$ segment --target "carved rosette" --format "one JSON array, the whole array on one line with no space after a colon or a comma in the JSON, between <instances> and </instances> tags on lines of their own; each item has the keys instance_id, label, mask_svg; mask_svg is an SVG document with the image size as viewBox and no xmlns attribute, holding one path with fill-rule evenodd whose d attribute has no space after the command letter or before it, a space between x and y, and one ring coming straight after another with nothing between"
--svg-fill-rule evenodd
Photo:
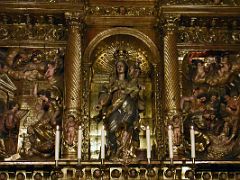
<instances>
[{"instance_id":1,"label":"carved rosette","mask_svg":"<svg viewBox=\"0 0 240 180\"><path fill-rule=\"evenodd\" d=\"M82 92L81 91L82 87L81 83L82 83L81 79L82 65L81 67L82 61L82 44L80 26L80 21L81 17L79 13L67 13L65 14L68 24L69 28L68 29L68 41L64 67L65 79L65 112L65 116L63 124L63 127L65 127L66 122L69 115L76 115L74 114L80 115L81 113L81 96ZM74 152L76 152L76 147L71 150L69 150L73 148L66 148L65 149L64 155L66 155L66 157ZM75 134L75 142L77 139L77 131ZM82 120L78 119L79 123L76 124L81 125L81 121ZM75 129L77 130L76 126Z\"/></svg>"},{"instance_id":2,"label":"carved rosette","mask_svg":"<svg viewBox=\"0 0 240 180\"><path fill-rule=\"evenodd\" d=\"M179 74L178 55L177 48L176 23L178 19L179 18L173 17L168 17L166 22L164 26L164 32L165 30L164 37L164 81L165 107L165 111L167 114L167 119L172 117L173 115L177 113L180 108L180 93L179 78Z\"/></svg>"}]
</instances>

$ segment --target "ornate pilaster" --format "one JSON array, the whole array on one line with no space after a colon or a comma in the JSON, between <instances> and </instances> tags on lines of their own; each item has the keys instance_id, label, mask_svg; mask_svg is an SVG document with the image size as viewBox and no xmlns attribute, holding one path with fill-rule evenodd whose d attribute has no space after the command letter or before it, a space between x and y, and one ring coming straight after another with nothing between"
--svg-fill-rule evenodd
<instances>
[{"instance_id":1,"label":"ornate pilaster","mask_svg":"<svg viewBox=\"0 0 240 180\"><path fill-rule=\"evenodd\" d=\"M76 153L77 141L77 130L78 125L81 125L81 110L82 84L81 86L82 80L81 76L82 72L82 51L81 24L81 17L79 13L66 13L65 16L67 20L68 26L68 37L66 54L64 66L65 84L65 100L64 109L63 132L64 137L63 148L63 153L64 157L71 157L75 158ZM71 139L70 129L75 128L75 133L73 134L74 138Z\"/></svg>"},{"instance_id":2,"label":"ornate pilaster","mask_svg":"<svg viewBox=\"0 0 240 180\"><path fill-rule=\"evenodd\" d=\"M179 19L176 17L167 17L166 24L165 22L164 29L164 81L165 107L165 111L167 115L167 118L171 118L179 111L180 107L180 94L179 77L179 73L178 56L177 47L176 22Z\"/></svg>"}]
</instances>

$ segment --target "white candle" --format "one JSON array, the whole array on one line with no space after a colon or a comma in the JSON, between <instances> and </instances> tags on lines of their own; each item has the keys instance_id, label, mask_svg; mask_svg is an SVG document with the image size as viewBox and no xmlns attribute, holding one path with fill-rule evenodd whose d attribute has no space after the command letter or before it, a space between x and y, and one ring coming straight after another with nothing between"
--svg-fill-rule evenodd
<instances>
[{"instance_id":1,"label":"white candle","mask_svg":"<svg viewBox=\"0 0 240 180\"><path fill-rule=\"evenodd\" d=\"M168 138L169 152L169 158L172 159L173 159L173 132L172 127L170 124L168 127Z\"/></svg>"},{"instance_id":2,"label":"white candle","mask_svg":"<svg viewBox=\"0 0 240 180\"><path fill-rule=\"evenodd\" d=\"M83 127L79 126L78 133L78 144L77 157L79 161L81 158L82 143L82 128Z\"/></svg>"},{"instance_id":3,"label":"white candle","mask_svg":"<svg viewBox=\"0 0 240 180\"><path fill-rule=\"evenodd\" d=\"M55 161L58 161L59 160L60 146L60 128L57 124L56 128L55 141Z\"/></svg>"},{"instance_id":4,"label":"white candle","mask_svg":"<svg viewBox=\"0 0 240 180\"><path fill-rule=\"evenodd\" d=\"M105 130L103 125L101 132L101 159L105 159L105 142L106 144L105 140L106 142L105 137Z\"/></svg>"},{"instance_id":5,"label":"white candle","mask_svg":"<svg viewBox=\"0 0 240 180\"><path fill-rule=\"evenodd\" d=\"M148 125L146 129L146 134L147 148L147 156L148 162L151 158L151 149L150 134L150 130Z\"/></svg>"},{"instance_id":6,"label":"white candle","mask_svg":"<svg viewBox=\"0 0 240 180\"><path fill-rule=\"evenodd\" d=\"M191 148L191 158L195 158L196 157L195 150L195 133L194 128L192 125L190 128L190 134Z\"/></svg>"}]
</instances>

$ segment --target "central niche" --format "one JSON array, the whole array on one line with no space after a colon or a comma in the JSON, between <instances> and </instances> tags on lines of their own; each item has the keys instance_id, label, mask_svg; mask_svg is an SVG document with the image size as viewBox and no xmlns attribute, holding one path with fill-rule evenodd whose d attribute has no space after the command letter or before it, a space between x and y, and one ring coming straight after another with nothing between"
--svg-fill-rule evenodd
<instances>
[{"instance_id":1,"label":"central niche","mask_svg":"<svg viewBox=\"0 0 240 180\"><path fill-rule=\"evenodd\" d=\"M135 149L135 155L139 161L141 159L146 159L146 146L145 129L148 124L153 132L152 92L153 86L152 82L154 69L152 63L152 56L149 48L140 40L135 37L128 35L113 35L101 41L96 47L91 55L92 69L90 108L90 115L91 119L90 124L90 145L91 159L99 159L100 155L101 137L101 131L103 124L103 118L98 116L99 112L96 108L99 102L101 92L105 91L109 92L110 84L115 83L114 79L116 76L116 67L119 61L122 61L124 65L128 68L127 74L127 78L130 78L130 72L133 67L140 69L140 73L138 77L138 82L141 87L142 92L141 103L137 105L139 110L137 116L139 116L138 121L133 123L138 132L137 139L138 137L138 148ZM107 148L106 157L108 159L113 159L111 156L112 151ZM113 135L121 136L122 132L119 128L117 131L121 131ZM130 84L130 80L122 87L125 88ZM116 144L121 143L118 136L116 139ZM155 141L152 135L152 146ZM130 140L134 140L131 137Z\"/></svg>"}]
</instances>

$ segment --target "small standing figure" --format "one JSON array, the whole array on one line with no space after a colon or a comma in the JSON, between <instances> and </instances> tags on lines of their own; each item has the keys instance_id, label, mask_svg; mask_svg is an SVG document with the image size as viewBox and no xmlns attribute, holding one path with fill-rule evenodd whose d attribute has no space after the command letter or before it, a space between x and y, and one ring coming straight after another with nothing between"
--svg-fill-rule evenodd
<instances>
[{"instance_id":1,"label":"small standing figure","mask_svg":"<svg viewBox=\"0 0 240 180\"><path fill-rule=\"evenodd\" d=\"M48 63L47 68L47 69L44 76L47 80L51 81L53 78L54 74L56 70L56 66L57 67L55 62L51 62L53 63Z\"/></svg>"},{"instance_id":2,"label":"small standing figure","mask_svg":"<svg viewBox=\"0 0 240 180\"><path fill-rule=\"evenodd\" d=\"M6 150L10 156L15 153L16 153L17 147L17 137L19 122L20 121L18 116L19 106L16 102L12 101L10 101L9 104L9 109L5 114L5 128L7 132L7 135L5 141Z\"/></svg>"},{"instance_id":3,"label":"small standing figure","mask_svg":"<svg viewBox=\"0 0 240 180\"><path fill-rule=\"evenodd\" d=\"M198 63L197 61L197 67L195 76L193 78L193 82L198 83L204 83L206 79L206 75L205 68L204 64L205 65L203 61L199 61Z\"/></svg>"},{"instance_id":4,"label":"small standing figure","mask_svg":"<svg viewBox=\"0 0 240 180\"><path fill-rule=\"evenodd\" d=\"M181 121L179 116L175 115L172 119L172 122L171 123L173 127L174 143L174 145L179 146L181 143Z\"/></svg>"},{"instance_id":5,"label":"small standing figure","mask_svg":"<svg viewBox=\"0 0 240 180\"><path fill-rule=\"evenodd\" d=\"M75 120L75 117L73 116L69 116L65 125L65 131L66 135L65 137L66 139L66 143L70 146L72 146L74 144L75 136L75 131L77 124Z\"/></svg>"}]
</instances>

